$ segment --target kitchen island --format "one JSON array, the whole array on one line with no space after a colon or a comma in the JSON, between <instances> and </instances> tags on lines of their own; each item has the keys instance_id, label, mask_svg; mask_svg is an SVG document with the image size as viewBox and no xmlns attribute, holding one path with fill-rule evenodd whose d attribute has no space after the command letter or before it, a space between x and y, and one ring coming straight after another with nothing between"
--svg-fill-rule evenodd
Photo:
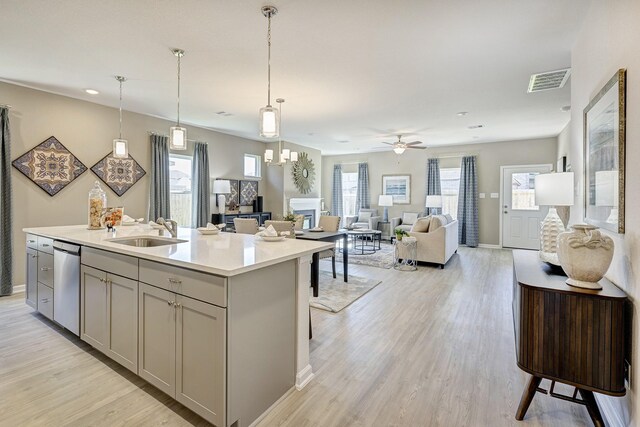
<instances>
[{"instance_id":1,"label":"kitchen island","mask_svg":"<svg viewBox=\"0 0 640 427\"><path fill-rule=\"evenodd\" d=\"M313 253L330 248L333 244L289 239L279 242L267 242L248 235L227 233L205 236L192 229L179 230L177 239L161 246L149 247L129 246L118 240L163 235L165 230L154 230L145 225L119 227L115 233L78 226L27 228L27 302L47 317L53 318L51 300L56 283L52 280L53 241L60 241L80 245L80 338L217 426L243 427L252 424L292 390L303 388L313 377L309 359L309 302L310 264Z\"/></svg>"}]
</instances>

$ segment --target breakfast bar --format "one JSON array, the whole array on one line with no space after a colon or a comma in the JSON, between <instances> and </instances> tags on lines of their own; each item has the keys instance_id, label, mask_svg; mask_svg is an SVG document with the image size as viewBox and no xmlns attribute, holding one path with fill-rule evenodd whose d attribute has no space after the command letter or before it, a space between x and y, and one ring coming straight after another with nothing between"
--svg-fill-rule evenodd
<instances>
[{"instance_id":1,"label":"breakfast bar","mask_svg":"<svg viewBox=\"0 0 640 427\"><path fill-rule=\"evenodd\" d=\"M80 338L215 425L238 427L248 426L260 419L281 399L296 389L301 390L314 376L309 360L309 303L310 265L313 254L333 247L333 243L296 239L268 242L251 235L224 233L203 236L193 229L181 229L175 238L164 237L164 230L154 230L147 225L137 224L112 231L86 229L86 225L53 227L24 228L27 238L27 302L43 315L55 321L63 307L79 307L79 313L64 313L66 318L78 316ZM57 249L79 246L79 288L77 294L54 292L67 284L57 277L69 277L69 265L58 262ZM70 304L59 305L55 298L69 299Z\"/></svg>"}]
</instances>

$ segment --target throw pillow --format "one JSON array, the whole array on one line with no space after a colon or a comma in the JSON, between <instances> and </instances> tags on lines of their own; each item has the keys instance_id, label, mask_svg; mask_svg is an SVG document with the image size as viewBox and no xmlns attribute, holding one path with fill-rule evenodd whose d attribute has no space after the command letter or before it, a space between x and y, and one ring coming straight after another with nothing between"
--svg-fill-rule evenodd
<instances>
[{"instance_id":1,"label":"throw pillow","mask_svg":"<svg viewBox=\"0 0 640 427\"><path fill-rule=\"evenodd\" d=\"M407 225L413 225L416 221L418 218L418 213L414 213L404 212L402 218L402 224Z\"/></svg>"},{"instance_id":2,"label":"throw pillow","mask_svg":"<svg viewBox=\"0 0 640 427\"><path fill-rule=\"evenodd\" d=\"M445 216L448 222L449 223L450 223L454 221L451 215L450 214L446 214L443 216Z\"/></svg>"},{"instance_id":3,"label":"throw pillow","mask_svg":"<svg viewBox=\"0 0 640 427\"><path fill-rule=\"evenodd\" d=\"M430 224L431 218L431 216L423 218L419 218L413 225L411 229L411 232L428 232Z\"/></svg>"},{"instance_id":4,"label":"throw pillow","mask_svg":"<svg viewBox=\"0 0 640 427\"><path fill-rule=\"evenodd\" d=\"M372 216L372 212L359 212L358 219L357 223L358 222L369 222L369 220Z\"/></svg>"}]
</instances>

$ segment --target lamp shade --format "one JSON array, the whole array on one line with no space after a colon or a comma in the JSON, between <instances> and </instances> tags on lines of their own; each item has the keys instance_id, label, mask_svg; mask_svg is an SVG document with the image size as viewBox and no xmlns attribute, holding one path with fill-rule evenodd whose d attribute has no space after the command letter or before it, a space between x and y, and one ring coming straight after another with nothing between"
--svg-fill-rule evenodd
<instances>
[{"instance_id":1,"label":"lamp shade","mask_svg":"<svg viewBox=\"0 0 640 427\"><path fill-rule=\"evenodd\" d=\"M597 206L618 207L619 191L618 187L619 175L619 170L610 170L608 171L597 171L595 174L595 205Z\"/></svg>"},{"instance_id":2,"label":"lamp shade","mask_svg":"<svg viewBox=\"0 0 640 427\"><path fill-rule=\"evenodd\" d=\"M228 180L215 180L214 183L213 188L213 192L217 194L229 194L231 191L230 185L230 181Z\"/></svg>"},{"instance_id":3,"label":"lamp shade","mask_svg":"<svg viewBox=\"0 0 640 427\"><path fill-rule=\"evenodd\" d=\"M393 196L391 195L380 195L379 197L378 204L379 206L388 207L393 206Z\"/></svg>"},{"instance_id":4,"label":"lamp shade","mask_svg":"<svg viewBox=\"0 0 640 427\"><path fill-rule=\"evenodd\" d=\"M428 195L427 194L426 199L425 207L430 208L441 208L442 206L442 199L441 195Z\"/></svg>"},{"instance_id":5,"label":"lamp shade","mask_svg":"<svg viewBox=\"0 0 640 427\"><path fill-rule=\"evenodd\" d=\"M572 206L574 203L573 191L574 185L574 176L573 172L564 172L560 173L556 173L540 174L535 177L535 204L538 206Z\"/></svg>"}]
</instances>

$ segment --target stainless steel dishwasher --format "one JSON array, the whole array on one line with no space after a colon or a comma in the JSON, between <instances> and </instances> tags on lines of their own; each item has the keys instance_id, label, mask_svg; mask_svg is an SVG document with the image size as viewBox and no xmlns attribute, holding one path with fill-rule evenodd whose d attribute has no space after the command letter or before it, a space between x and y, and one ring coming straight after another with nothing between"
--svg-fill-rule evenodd
<instances>
[{"instance_id":1,"label":"stainless steel dishwasher","mask_svg":"<svg viewBox=\"0 0 640 427\"><path fill-rule=\"evenodd\" d=\"M53 245L54 249L54 301L53 320L79 337L80 307L80 246L60 241L54 241Z\"/></svg>"}]
</instances>

